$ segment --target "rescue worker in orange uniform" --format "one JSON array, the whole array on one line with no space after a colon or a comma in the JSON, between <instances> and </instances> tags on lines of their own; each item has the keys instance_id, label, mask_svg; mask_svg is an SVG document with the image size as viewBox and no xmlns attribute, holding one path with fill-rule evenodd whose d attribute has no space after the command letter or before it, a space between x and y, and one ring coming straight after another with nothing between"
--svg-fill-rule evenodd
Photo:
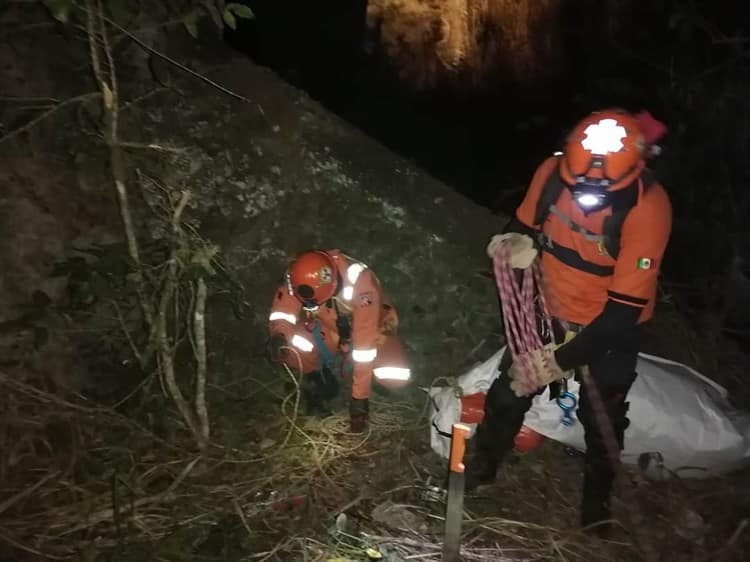
<instances>
[{"instance_id":1,"label":"rescue worker in orange uniform","mask_svg":"<svg viewBox=\"0 0 750 562\"><path fill-rule=\"evenodd\" d=\"M363 431L367 424L372 381L373 377L382 386L392 389L400 388L408 384L411 374L405 350L397 335L398 317L396 309L382 289L376 275L365 265L335 249L326 251L312 250L299 254L288 267L284 281L275 294L269 318L269 355L273 361L283 362L295 372L301 369L303 376L301 386L308 413L328 414L328 402L336 396L345 366L353 364L350 410L350 430L356 433Z\"/></svg>"},{"instance_id":2,"label":"rescue worker in orange uniform","mask_svg":"<svg viewBox=\"0 0 750 562\"><path fill-rule=\"evenodd\" d=\"M636 377L635 367L643 326L652 316L656 299L657 280L671 230L672 212L668 195L646 166L646 159L659 148L653 144L667 129L645 112L635 115L616 109L591 113L573 129L562 152L546 159L537 169L522 202L504 230L534 238L541 261L547 299L555 322L555 344L565 341L565 333L576 336L555 350L548 349L532 371L537 390L519 397L518 385L511 386L515 374L521 371L508 352L499 366L500 374L487 393L484 416L467 465L467 487L494 481L499 462L509 451L535 396L552 382L551 391L565 373L586 365L598 391L621 451L628 422L626 396ZM577 416L584 428L586 445L581 524L602 536L607 534L608 525L601 523L610 518L610 499L615 471L608 459L605 438L598 426L586 388L582 384ZM496 235L488 248L488 255L494 255L494 245L503 235Z\"/></svg>"}]
</instances>

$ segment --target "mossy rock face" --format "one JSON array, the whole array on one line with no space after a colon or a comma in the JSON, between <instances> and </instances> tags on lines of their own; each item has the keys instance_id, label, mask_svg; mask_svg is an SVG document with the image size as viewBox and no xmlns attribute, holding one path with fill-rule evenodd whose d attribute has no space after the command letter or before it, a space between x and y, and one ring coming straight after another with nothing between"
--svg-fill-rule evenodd
<instances>
[{"instance_id":1,"label":"mossy rock face","mask_svg":"<svg viewBox=\"0 0 750 562\"><path fill-rule=\"evenodd\" d=\"M421 381L452 374L489 354L500 344L497 302L485 248L488 238L500 229L504 220L463 197L371 139L265 69L229 52L224 45L188 40L174 42L168 52L198 72L253 102L240 101L184 73L171 74L173 89L163 89L126 108L120 115L120 139L142 146L125 148L128 183L145 254L149 253L147 239L164 237L168 225L153 214L166 190L190 189L192 198L183 217L197 232L219 245L227 269L242 283L245 317L240 320L213 298L208 321L214 372L256 365L263 354L268 313L274 291L291 256L310 247L339 248L372 267L400 311L401 331ZM8 233L11 242L25 245L28 267L9 261L8 295L22 295L2 307L8 319L33 290L42 290L56 302L67 299L66 278L53 279L59 286L47 287L54 263L68 259L75 249L121 242L121 236L106 149L66 121L75 116L71 113L54 122L65 135L65 148L49 140L48 152L68 151L55 170L55 181L45 185L35 162L0 183L21 186L19 177L59 203L52 210L55 248L47 249L40 235L22 240L24 227ZM95 223L78 224L80 210L68 208L80 202ZM13 192L12 205L27 204L27 196L20 186ZM24 218L24 224L39 224L11 207L0 209ZM214 297L222 291L221 281L211 284Z\"/></svg>"},{"instance_id":2,"label":"mossy rock face","mask_svg":"<svg viewBox=\"0 0 750 562\"><path fill-rule=\"evenodd\" d=\"M253 313L242 321L223 323L221 329L241 336L245 349L260 355L266 335L267 316L273 292L291 255L308 248L340 248L371 266L396 304L402 319L402 333L422 380L455 374L455 370L483 357L499 344L497 302L485 248L488 239L505 221L466 199L336 117L268 71L244 59L230 60L208 76L254 101L250 104L233 100L194 80L184 79L179 86L185 97L167 93L153 96L130 116L136 124L130 133L150 142L187 148L185 152L161 159L162 183L174 188L186 187L193 191L190 214L196 226L222 247L223 257L245 287L245 297ZM484 338L488 346L484 353L468 357Z\"/></svg>"}]
</instances>

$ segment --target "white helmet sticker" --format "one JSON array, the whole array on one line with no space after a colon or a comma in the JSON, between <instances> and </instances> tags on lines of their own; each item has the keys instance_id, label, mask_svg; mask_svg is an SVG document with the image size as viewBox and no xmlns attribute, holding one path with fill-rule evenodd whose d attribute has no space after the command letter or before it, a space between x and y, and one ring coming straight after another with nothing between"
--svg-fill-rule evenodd
<instances>
[{"instance_id":1,"label":"white helmet sticker","mask_svg":"<svg viewBox=\"0 0 750 562\"><path fill-rule=\"evenodd\" d=\"M580 142L583 148L597 155L607 155L607 154L620 151L624 146L622 139L626 138L627 134L626 129L614 119L609 118L605 119L601 119L598 123L589 125L584 131L586 137Z\"/></svg>"}]
</instances>

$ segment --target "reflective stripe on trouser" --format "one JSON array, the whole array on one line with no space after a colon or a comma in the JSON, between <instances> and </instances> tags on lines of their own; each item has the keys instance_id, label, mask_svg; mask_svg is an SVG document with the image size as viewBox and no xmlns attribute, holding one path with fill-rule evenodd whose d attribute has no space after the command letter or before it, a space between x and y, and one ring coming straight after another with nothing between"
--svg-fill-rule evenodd
<instances>
[{"instance_id":1,"label":"reflective stripe on trouser","mask_svg":"<svg viewBox=\"0 0 750 562\"><path fill-rule=\"evenodd\" d=\"M405 349L401 341L397 336L389 335L383 335L377 347L377 354L375 360L370 363L355 363L352 387L352 397L356 399L369 398L373 377L378 384L391 389L400 388L408 384L411 378L408 359Z\"/></svg>"}]
</instances>

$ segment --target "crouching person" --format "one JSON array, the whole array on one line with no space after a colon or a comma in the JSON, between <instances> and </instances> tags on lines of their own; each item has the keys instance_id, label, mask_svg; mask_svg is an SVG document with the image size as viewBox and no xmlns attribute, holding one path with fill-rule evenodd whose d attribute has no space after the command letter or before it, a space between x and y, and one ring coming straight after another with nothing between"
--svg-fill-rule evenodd
<instances>
[{"instance_id":1,"label":"crouching person","mask_svg":"<svg viewBox=\"0 0 750 562\"><path fill-rule=\"evenodd\" d=\"M288 267L283 282L276 292L269 317L269 354L272 361L285 363L291 370L303 373L301 388L308 415L329 413L329 401L336 397L346 367L352 368L352 388L350 404L350 430L358 434L367 426L372 380L389 389L402 388L410 382L411 374L405 349L397 335L398 317L396 309L382 289L376 276L366 265L335 250L311 250L299 254Z\"/></svg>"}]
</instances>

